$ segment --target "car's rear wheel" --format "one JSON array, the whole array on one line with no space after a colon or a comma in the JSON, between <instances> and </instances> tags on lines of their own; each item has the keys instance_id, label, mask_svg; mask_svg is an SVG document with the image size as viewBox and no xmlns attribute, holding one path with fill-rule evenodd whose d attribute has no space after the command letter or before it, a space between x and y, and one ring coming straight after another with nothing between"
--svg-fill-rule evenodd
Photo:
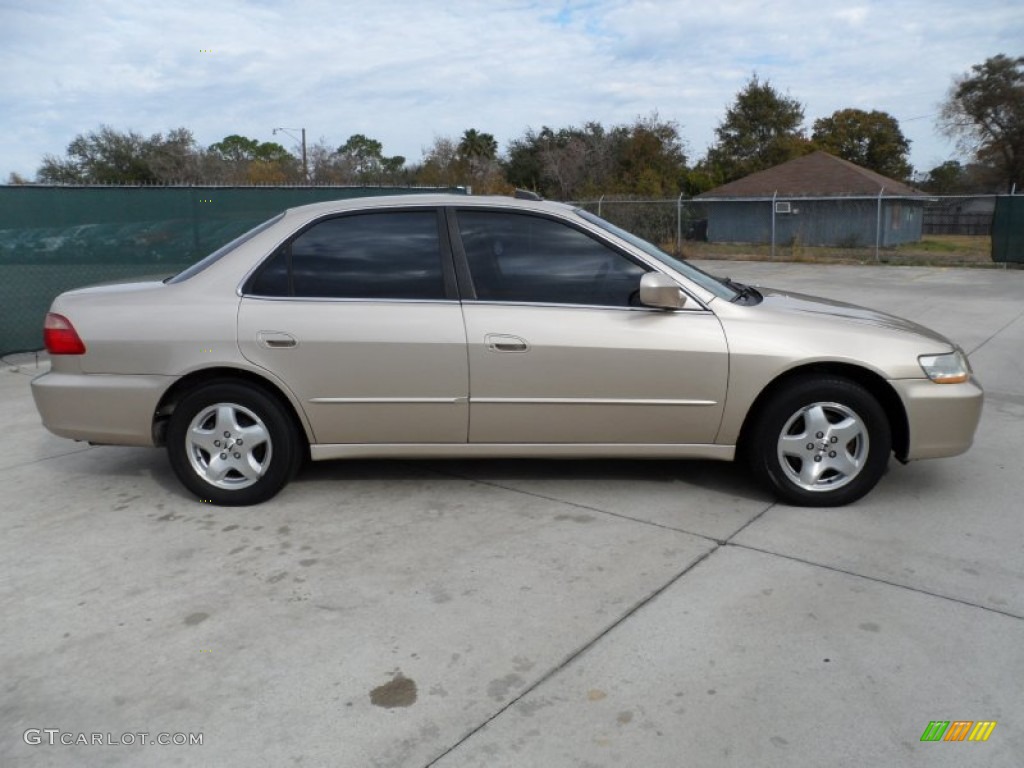
<instances>
[{"instance_id":1,"label":"car's rear wheel","mask_svg":"<svg viewBox=\"0 0 1024 768\"><path fill-rule=\"evenodd\" d=\"M210 383L188 394L177 404L168 426L167 446L170 462L180 481L203 501L226 506L252 505L268 500L280 491L296 472L302 459L301 440L289 415L277 400L260 389L237 382L223 381Z\"/></svg>"},{"instance_id":2,"label":"car's rear wheel","mask_svg":"<svg viewBox=\"0 0 1024 768\"><path fill-rule=\"evenodd\" d=\"M771 397L760 411L749 434L752 444L746 447L755 474L785 502L801 506L839 506L858 500L874 487L885 472L891 451L891 429L885 412L875 397L862 386L848 379L831 377L798 379L784 386Z\"/></svg>"}]
</instances>

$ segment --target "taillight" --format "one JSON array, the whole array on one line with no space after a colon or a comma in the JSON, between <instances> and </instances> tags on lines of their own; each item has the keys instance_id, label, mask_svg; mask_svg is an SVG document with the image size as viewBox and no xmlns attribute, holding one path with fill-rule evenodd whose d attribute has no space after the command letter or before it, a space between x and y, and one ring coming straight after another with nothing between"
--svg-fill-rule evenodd
<instances>
[{"instance_id":1,"label":"taillight","mask_svg":"<svg viewBox=\"0 0 1024 768\"><path fill-rule=\"evenodd\" d=\"M51 355L79 355L85 353L87 349L70 321L62 315L54 313L47 313L44 324L44 343L47 350Z\"/></svg>"}]
</instances>

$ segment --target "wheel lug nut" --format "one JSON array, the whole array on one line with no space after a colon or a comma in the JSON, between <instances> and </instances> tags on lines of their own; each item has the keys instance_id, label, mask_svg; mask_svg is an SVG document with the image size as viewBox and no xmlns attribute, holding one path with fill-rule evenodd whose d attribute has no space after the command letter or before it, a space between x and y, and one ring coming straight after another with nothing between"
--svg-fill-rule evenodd
<instances>
[{"instance_id":1,"label":"wheel lug nut","mask_svg":"<svg viewBox=\"0 0 1024 768\"><path fill-rule=\"evenodd\" d=\"M838 442L838 438L836 436L832 436L830 439L830 442L834 444L834 443Z\"/></svg>"},{"instance_id":2,"label":"wheel lug nut","mask_svg":"<svg viewBox=\"0 0 1024 768\"><path fill-rule=\"evenodd\" d=\"M233 454L235 459L240 459L240 453L237 452Z\"/></svg>"},{"instance_id":3,"label":"wheel lug nut","mask_svg":"<svg viewBox=\"0 0 1024 768\"><path fill-rule=\"evenodd\" d=\"M241 446L243 443L241 439L239 439L236 441L236 445Z\"/></svg>"},{"instance_id":4,"label":"wheel lug nut","mask_svg":"<svg viewBox=\"0 0 1024 768\"><path fill-rule=\"evenodd\" d=\"M221 453L219 457L223 460L227 459L227 454L225 453Z\"/></svg>"},{"instance_id":5,"label":"wheel lug nut","mask_svg":"<svg viewBox=\"0 0 1024 768\"><path fill-rule=\"evenodd\" d=\"M216 447L220 447L221 446L221 442L218 440L216 440L215 439L214 444Z\"/></svg>"},{"instance_id":6,"label":"wheel lug nut","mask_svg":"<svg viewBox=\"0 0 1024 768\"><path fill-rule=\"evenodd\" d=\"M812 443L808 443L806 447L808 451L809 450L810 451L814 449L814 444Z\"/></svg>"},{"instance_id":7,"label":"wheel lug nut","mask_svg":"<svg viewBox=\"0 0 1024 768\"><path fill-rule=\"evenodd\" d=\"M224 435L225 438L229 438L230 436L230 432L225 430ZM819 433L819 437L821 436Z\"/></svg>"},{"instance_id":8,"label":"wheel lug nut","mask_svg":"<svg viewBox=\"0 0 1024 768\"><path fill-rule=\"evenodd\" d=\"M814 461L817 462L821 462L822 460L822 456L820 455L818 455L814 457Z\"/></svg>"},{"instance_id":9,"label":"wheel lug nut","mask_svg":"<svg viewBox=\"0 0 1024 768\"><path fill-rule=\"evenodd\" d=\"M831 458L835 458L837 455L835 451L830 451L829 453L829 457Z\"/></svg>"},{"instance_id":10,"label":"wheel lug nut","mask_svg":"<svg viewBox=\"0 0 1024 768\"><path fill-rule=\"evenodd\" d=\"M819 439L821 439L824 437L824 433L819 431L819 432L816 433L816 437Z\"/></svg>"}]
</instances>

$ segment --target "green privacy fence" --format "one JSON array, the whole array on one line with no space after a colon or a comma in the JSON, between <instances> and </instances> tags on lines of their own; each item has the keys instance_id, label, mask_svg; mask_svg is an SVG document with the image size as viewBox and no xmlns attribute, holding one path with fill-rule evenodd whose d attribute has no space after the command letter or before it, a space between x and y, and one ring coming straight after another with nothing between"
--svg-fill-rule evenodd
<instances>
[{"instance_id":1,"label":"green privacy fence","mask_svg":"<svg viewBox=\"0 0 1024 768\"><path fill-rule=\"evenodd\" d=\"M1023 195L997 197L992 227L992 261L1024 263L1024 196Z\"/></svg>"},{"instance_id":2,"label":"green privacy fence","mask_svg":"<svg viewBox=\"0 0 1024 768\"><path fill-rule=\"evenodd\" d=\"M0 186L0 353L41 348L43 318L53 298L61 292L81 286L139 276L167 276L196 261L228 241L285 208L327 200L404 193L463 192L459 189L354 187L84 187Z\"/></svg>"}]
</instances>

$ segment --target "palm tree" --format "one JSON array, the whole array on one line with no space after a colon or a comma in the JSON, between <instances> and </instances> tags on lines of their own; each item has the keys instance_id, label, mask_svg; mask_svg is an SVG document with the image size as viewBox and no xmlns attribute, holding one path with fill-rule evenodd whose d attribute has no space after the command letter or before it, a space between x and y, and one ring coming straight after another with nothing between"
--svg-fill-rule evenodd
<instances>
[{"instance_id":1,"label":"palm tree","mask_svg":"<svg viewBox=\"0 0 1024 768\"><path fill-rule=\"evenodd\" d=\"M482 133L472 128L465 131L458 145L458 152L463 157L472 159L476 158L488 160L492 160L496 158L498 147L497 142L493 135L488 133Z\"/></svg>"}]
</instances>

